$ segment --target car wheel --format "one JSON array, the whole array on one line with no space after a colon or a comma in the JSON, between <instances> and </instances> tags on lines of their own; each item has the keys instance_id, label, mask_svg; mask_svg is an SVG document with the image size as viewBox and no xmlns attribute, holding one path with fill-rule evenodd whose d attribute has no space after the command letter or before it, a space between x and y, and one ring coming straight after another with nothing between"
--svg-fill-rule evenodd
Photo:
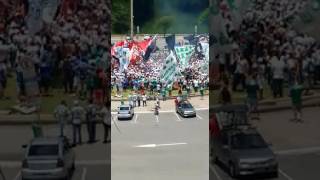
<instances>
[{"instance_id":1,"label":"car wheel","mask_svg":"<svg viewBox=\"0 0 320 180\"><path fill-rule=\"evenodd\" d=\"M233 178L237 178L238 175L237 174L235 167L231 162L229 166L230 176Z\"/></svg>"},{"instance_id":2,"label":"car wheel","mask_svg":"<svg viewBox=\"0 0 320 180\"><path fill-rule=\"evenodd\" d=\"M75 171L75 164L74 161L71 167L71 170L72 172Z\"/></svg>"},{"instance_id":3,"label":"car wheel","mask_svg":"<svg viewBox=\"0 0 320 180\"><path fill-rule=\"evenodd\" d=\"M278 171L274 172L271 174L271 178L278 178Z\"/></svg>"}]
</instances>

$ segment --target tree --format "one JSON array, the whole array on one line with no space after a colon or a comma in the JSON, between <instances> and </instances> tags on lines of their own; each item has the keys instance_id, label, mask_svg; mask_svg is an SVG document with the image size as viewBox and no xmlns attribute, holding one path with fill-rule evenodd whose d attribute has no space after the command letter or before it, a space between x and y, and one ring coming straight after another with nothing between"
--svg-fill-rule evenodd
<instances>
[{"instance_id":1,"label":"tree","mask_svg":"<svg viewBox=\"0 0 320 180\"><path fill-rule=\"evenodd\" d=\"M157 28L161 29L164 34L166 34L168 30L173 24L175 21L175 17L173 16L163 16L159 18L157 22Z\"/></svg>"},{"instance_id":2,"label":"tree","mask_svg":"<svg viewBox=\"0 0 320 180\"><path fill-rule=\"evenodd\" d=\"M130 1L126 0L115 0L117 1L112 1L112 33L119 34L124 34L129 32L130 28Z\"/></svg>"}]
</instances>

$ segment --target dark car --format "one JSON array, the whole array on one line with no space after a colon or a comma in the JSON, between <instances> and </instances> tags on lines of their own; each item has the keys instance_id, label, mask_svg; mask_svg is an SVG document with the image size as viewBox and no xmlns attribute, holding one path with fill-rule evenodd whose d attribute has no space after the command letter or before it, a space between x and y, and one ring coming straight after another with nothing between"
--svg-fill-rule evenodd
<instances>
[{"instance_id":1,"label":"dark car","mask_svg":"<svg viewBox=\"0 0 320 180\"><path fill-rule=\"evenodd\" d=\"M196 112L192 105L187 101L183 101L179 103L177 103L176 108L176 112L182 116L183 117L196 117Z\"/></svg>"},{"instance_id":2,"label":"dark car","mask_svg":"<svg viewBox=\"0 0 320 180\"><path fill-rule=\"evenodd\" d=\"M278 174L278 163L275 155L258 131L248 123L245 111L247 109L242 107L237 109L229 107L227 108L222 108L215 112L215 118L219 126L219 133L214 135L212 143L212 153L214 162L218 162L228 168L231 176L236 177L246 175L267 174L277 178Z\"/></svg>"}]
</instances>

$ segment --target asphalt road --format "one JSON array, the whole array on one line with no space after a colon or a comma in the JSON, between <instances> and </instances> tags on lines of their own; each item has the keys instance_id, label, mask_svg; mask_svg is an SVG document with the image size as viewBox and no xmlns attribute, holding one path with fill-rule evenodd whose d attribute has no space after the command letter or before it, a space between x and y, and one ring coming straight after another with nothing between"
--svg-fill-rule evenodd
<instances>
[{"instance_id":1,"label":"asphalt road","mask_svg":"<svg viewBox=\"0 0 320 180\"><path fill-rule=\"evenodd\" d=\"M74 148L76 155L76 168L72 178L72 180L103 180L110 179L111 170L110 159L110 154L111 148L110 144L102 144L103 128L98 124L97 132L97 136L100 141L94 144L84 144L80 146ZM20 170L21 172L21 162L23 158L24 153L24 149L22 147L23 144L27 144L32 138L32 131L30 126L0 126L0 140L1 144L0 153L0 166L4 173L6 180L21 180ZM53 125L48 126L44 126L43 129L45 136L54 136L58 134L58 127ZM84 142L88 141L86 128L84 125L82 129L83 140ZM67 127L66 133L69 138L72 138L71 133L71 127Z\"/></svg>"},{"instance_id":2,"label":"asphalt road","mask_svg":"<svg viewBox=\"0 0 320 180\"><path fill-rule=\"evenodd\" d=\"M182 118L174 112L164 112L159 114L160 123L156 126L155 118L152 113L136 114L132 121L115 121L120 129L121 133L116 129L115 123L112 126L112 148L111 152L112 180L121 180L125 179L136 180L182 180L209 179L209 162L208 157L209 153L208 144L208 123L209 115L208 110L197 111L198 116L195 118Z\"/></svg>"},{"instance_id":3,"label":"asphalt road","mask_svg":"<svg viewBox=\"0 0 320 180\"><path fill-rule=\"evenodd\" d=\"M261 121L254 121L253 123L259 130L268 143L272 144L272 148L277 155L277 157L279 164L279 178L272 178L275 180L315 180L320 179L319 167L320 165L320 136L319 129L320 123L319 119L320 115L319 107L303 109L303 123L296 123L289 120L292 118L292 111L289 110L277 112L261 114ZM220 165L210 164L210 180L232 180L228 174L226 168ZM265 176L259 177L242 177L242 179L250 180L253 179L272 179Z\"/></svg>"}]
</instances>

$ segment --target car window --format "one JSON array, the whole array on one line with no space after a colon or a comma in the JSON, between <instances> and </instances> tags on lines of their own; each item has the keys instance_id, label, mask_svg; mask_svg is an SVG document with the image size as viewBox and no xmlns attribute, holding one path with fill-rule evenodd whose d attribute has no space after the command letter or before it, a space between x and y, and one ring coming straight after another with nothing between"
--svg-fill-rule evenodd
<instances>
[{"instance_id":1,"label":"car window","mask_svg":"<svg viewBox=\"0 0 320 180\"><path fill-rule=\"evenodd\" d=\"M181 107L184 108L192 108L192 105L190 104L181 104Z\"/></svg>"},{"instance_id":2,"label":"car window","mask_svg":"<svg viewBox=\"0 0 320 180\"><path fill-rule=\"evenodd\" d=\"M240 133L242 134L237 134L232 136L231 142L232 148L237 149L249 149L262 148L266 148L267 146L267 145L263 139L259 134L248 134Z\"/></svg>"},{"instance_id":3,"label":"car window","mask_svg":"<svg viewBox=\"0 0 320 180\"><path fill-rule=\"evenodd\" d=\"M128 107L121 107L118 109L123 110L130 110L130 108Z\"/></svg>"},{"instance_id":4,"label":"car window","mask_svg":"<svg viewBox=\"0 0 320 180\"><path fill-rule=\"evenodd\" d=\"M59 154L59 149L58 144L54 145L32 145L29 150L29 154L27 155L32 156L55 156Z\"/></svg>"}]
</instances>

